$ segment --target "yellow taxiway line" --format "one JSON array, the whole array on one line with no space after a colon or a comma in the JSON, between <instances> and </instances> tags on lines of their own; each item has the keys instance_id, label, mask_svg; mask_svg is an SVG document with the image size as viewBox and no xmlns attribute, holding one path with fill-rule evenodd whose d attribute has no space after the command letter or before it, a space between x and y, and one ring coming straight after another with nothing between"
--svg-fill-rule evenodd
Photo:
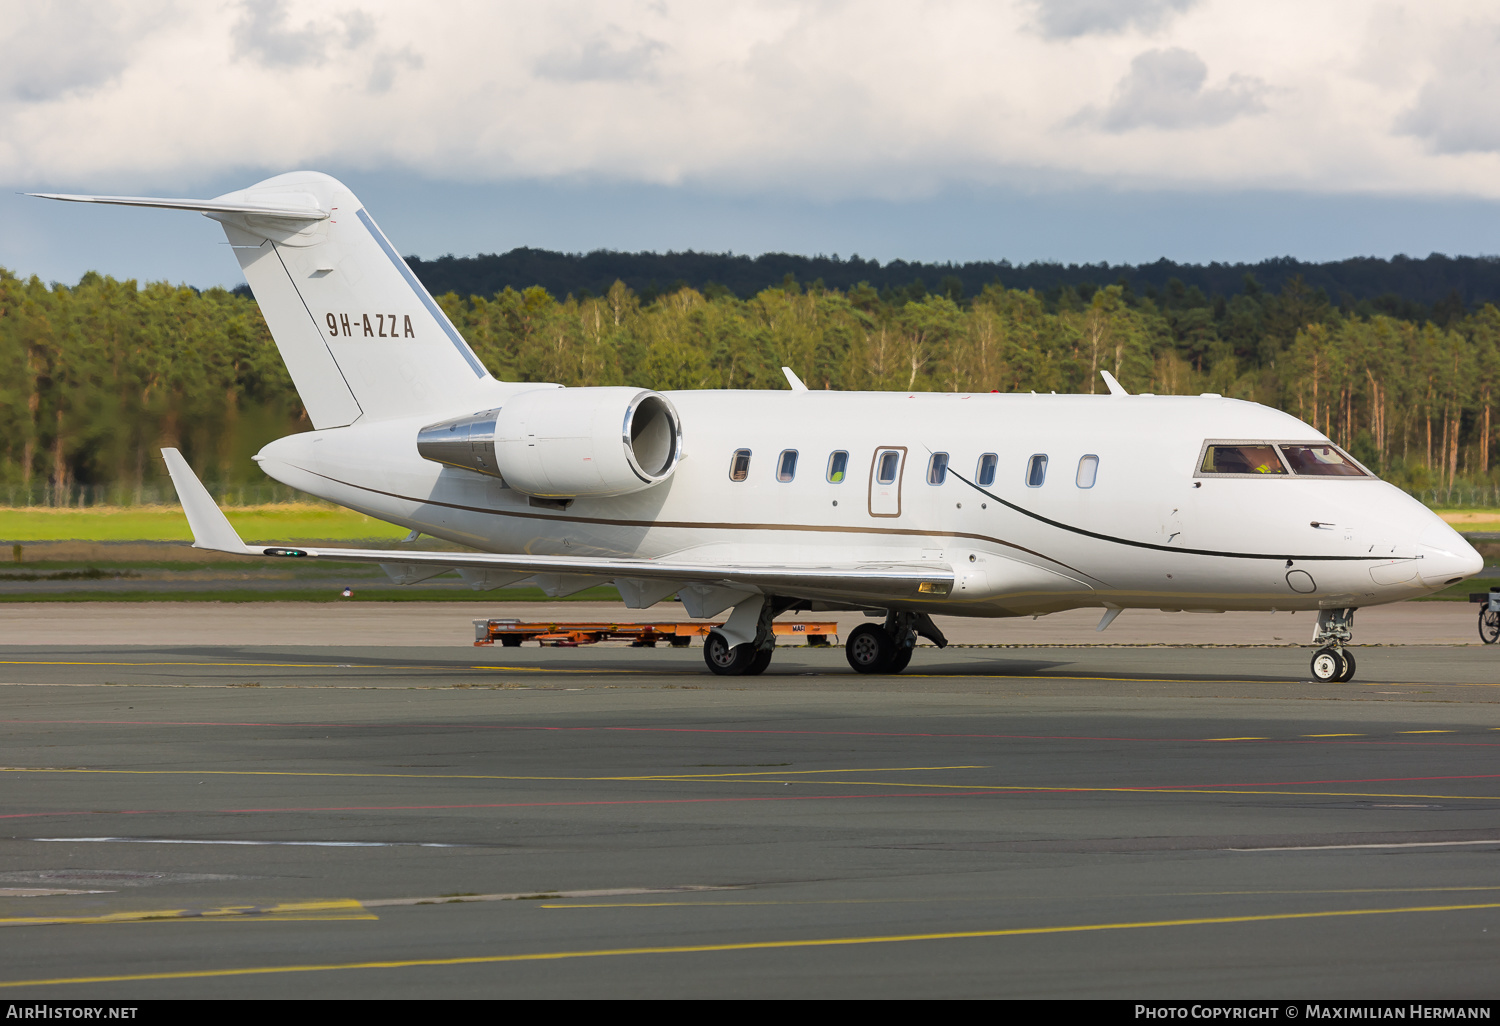
<instances>
[{"instance_id":1,"label":"yellow taxiway line","mask_svg":"<svg viewBox=\"0 0 1500 1026\"><path fill-rule=\"evenodd\" d=\"M873 936L802 939L524 953L440 958L248 967L0 981L0 988L76 985L92 983L214 978L313 972L476 965L610 957L854 946L948 940L962 940L1284 921L1500 909L1500 902L1494 903L1341 910L1036 927Z\"/></svg>"}]
</instances>

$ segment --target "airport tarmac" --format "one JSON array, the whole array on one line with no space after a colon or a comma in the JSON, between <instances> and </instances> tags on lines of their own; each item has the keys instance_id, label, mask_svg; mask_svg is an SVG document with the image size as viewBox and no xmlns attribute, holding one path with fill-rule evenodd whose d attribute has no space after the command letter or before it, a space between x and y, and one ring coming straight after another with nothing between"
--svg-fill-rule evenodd
<instances>
[{"instance_id":1,"label":"airport tarmac","mask_svg":"<svg viewBox=\"0 0 1500 1026\"><path fill-rule=\"evenodd\" d=\"M923 650L899 678L850 673L840 649L785 649L762 678L713 678L697 650L471 648L457 640L411 644L402 605L359 606L365 630L384 623L386 645L281 639L256 604L236 609L245 636L177 639L196 606L165 604L124 643L94 631L0 647L0 938L0 989L6 998L301 997L675 997L1494 998L1500 961L1500 665L1496 648L1451 643L1363 647L1355 684L1310 684L1305 647L1078 645ZM306 622L330 607L302 606Z\"/></svg>"},{"instance_id":2,"label":"airport tarmac","mask_svg":"<svg viewBox=\"0 0 1500 1026\"><path fill-rule=\"evenodd\" d=\"M472 601L407 602L45 602L0 604L0 644L193 645L257 645L266 643L373 647L473 645L473 619L514 618L532 620L641 622L691 620L679 602L663 602L642 611L621 605L579 601L522 602L476 598ZM954 645L1307 645L1316 620L1310 611L1200 613L1126 610L1103 632L1096 631L1102 609L1074 609L1038 618L981 619L935 616L935 621ZM1355 618L1355 642L1368 645L1480 645L1475 604L1447 601L1415 601L1360 609ZM781 620L836 620L841 637L868 617L847 613L786 613Z\"/></svg>"}]
</instances>

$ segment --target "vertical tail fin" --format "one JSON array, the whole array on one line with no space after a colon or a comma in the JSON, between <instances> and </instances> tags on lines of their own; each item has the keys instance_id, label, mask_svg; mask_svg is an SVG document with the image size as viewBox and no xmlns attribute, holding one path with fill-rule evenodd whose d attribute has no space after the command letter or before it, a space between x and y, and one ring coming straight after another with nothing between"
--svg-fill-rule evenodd
<instances>
[{"instance_id":1,"label":"vertical tail fin","mask_svg":"<svg viewBox=\"0 0 1500 1026\"><path fill-rule=\"evenodd\" d=\"M221 222L316 428L454 409L490 375L354 195L336 179L316 172L298 172L276 177L221 199L276 207L286 205L288 196L307 197L329 216L316 222L299 224L252 214L211 212L207 215Z\"/></svg>"},{"instance_id":2,"label":"vertical tail fin","mask_svg":"<svg viewBox=\"0 0 1500 1026\"><path fill-rule=\"evenodd\" d=\"M478 402L494 380L351 191L336 179L318 172L296 172L270 178L246 189L210 200L48 195L43 198L199 211L221 222L314 427L323 428L451 410Z\"/></svg>"}]
</instances>

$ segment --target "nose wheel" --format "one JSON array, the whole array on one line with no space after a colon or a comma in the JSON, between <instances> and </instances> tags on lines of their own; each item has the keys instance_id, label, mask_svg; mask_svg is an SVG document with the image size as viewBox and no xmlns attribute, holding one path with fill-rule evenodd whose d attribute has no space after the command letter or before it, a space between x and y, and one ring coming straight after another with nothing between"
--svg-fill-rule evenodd
<instances>
[{"instance_id":1,"label":"nose wheel","mask_svg":"<svg viewBox=\"0 0 1500 1026\"><path fill-rule=\"evenodd\" d=\"M1342 683L1351 680L1355 671L1356 663L1353 653L1346 649L1325 647L1314 653L1311 662L1311 672L1314 679L1326 683Z\"/></svg>"}]
</instances>

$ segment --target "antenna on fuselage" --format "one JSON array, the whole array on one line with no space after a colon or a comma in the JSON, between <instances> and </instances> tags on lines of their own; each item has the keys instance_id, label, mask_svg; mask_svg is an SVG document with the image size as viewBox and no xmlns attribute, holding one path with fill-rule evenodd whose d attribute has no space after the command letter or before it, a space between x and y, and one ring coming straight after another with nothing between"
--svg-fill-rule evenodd
<instances>
[{"instance_id":1,"label":"antenna on fuselage","mask_svg":"<svg viewBox=\"0 0 1500 1026\"><path fill-rule=\"evenodd\" d=\"M1111 395L1118 396L1129 396L1130 394L1108 370L1101 370L1100 373L1104 380L1108 388Z\"/></svg>"}]
</instances>

